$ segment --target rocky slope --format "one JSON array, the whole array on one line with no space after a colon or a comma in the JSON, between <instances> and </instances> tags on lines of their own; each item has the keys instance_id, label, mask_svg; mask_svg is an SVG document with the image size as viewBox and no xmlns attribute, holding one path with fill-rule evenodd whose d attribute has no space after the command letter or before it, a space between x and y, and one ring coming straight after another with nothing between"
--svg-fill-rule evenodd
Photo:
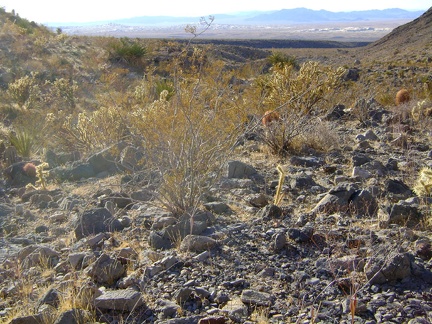
<instances>
[{"instance_id":1,"label":"rocky slope","mask_svg":"<svg viewBox=\"0 0 432 324\"><path fill-rule=\"evenodd\" d=\"M366 49L365 54L369 55L376 59L384 57L394 60L400 59L404 57L419 58L418 53L424 57L430 51L432 42L432 7L418 18L408 23L395 28L392 32L371 44Z\"/></svg>"},{"instance_id":2,"label":"rocky slope","mask_svg":"<svg viewBox=\"0 0 432 324\"><path fill-rule=\"evenodd\" d=\"M344 144L325 155L310 151L278 161L271 159L257 140L247 140L235 150L223 177L191 220L189 214L178 218L157 207L146 187L136 178L118 172L125 161L104 150L86 160L59 166L70 182L51 186L50 190L25 189L23 185L32 179L22 172L12 173L7 188L2 193L0 220L2 224L1 251L1 316L13 323L80 323L85 321L111 323L297 323L301 322L342 323L428 323L432 315L432 260L429 201L418 198L411 189L420 166L432 164L428 134L415 129L401 134L391 134L395 113L385 110L372 100L366 104L371 122L361 123L354 114L337 109L327 117L339 134L345 138ZM278 180L276 161L286 172L281 206L272 205ZM14 310L23 308L27 311L14 315Z\"/></svg>"}]
</instances>

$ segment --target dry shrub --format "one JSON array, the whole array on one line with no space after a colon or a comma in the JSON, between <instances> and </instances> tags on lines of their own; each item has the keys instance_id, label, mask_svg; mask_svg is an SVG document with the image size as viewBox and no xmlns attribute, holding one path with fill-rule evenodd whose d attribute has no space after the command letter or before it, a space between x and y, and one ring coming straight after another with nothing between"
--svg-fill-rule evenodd
<instances>
[{"instance_id":1,"label":"dry shrub","mask_svg":"<svg viewBox=\"0 0 432 324\"><path fill-rule=\"evenodd\" d=\"M335 127L329 122L318 119L311 120L311 127L307 128L306 131L293 141L292 147L297 151L304 151L310 149L320 152L329 152L336 149L339 149L341 141L342 140L335 130Z\"/></svg>"},{"instance_id":2,"label":"dry shrub","mask_svg":"<svg viewBox=\"0 0 432 324\"><path fill-rule=\"evenodd\" d=\"M63 150L70 151L77 150L87 152L103 149L123 139L127 133L128 129L125 119L124 113L115 107L103 107L92 113L79 113L77 116L69 115L65 117L60 114L56 115L52 114L47 114L47 124L52 125L51 130L56 130L53 136L52 140L57 146L61 146Z\"/></svg>"},{"instance_id":3,"label":"dry shrub","mask_svg":"<svg viewBox=\"0 0 432 324\"><path fill-rule=\"evenodd\" d=\"M262 134L262 139L264 143L268 145L274 154L283 155L293 148L293 141L298 137L304 134L311 133L313 128L317 124L314 120L318 120L318 116L327 110L323 104L328 100L343 83L342 77L345 71L343 68L333 69L329 67L321 66L316 62L308 62L303 64L298 71L291 65L275 66L272 70L270 74L258 79L256 84L263 96L263 105L268 108L264 117L269 119L277 113L279 117L278 119L274 118L270 124L266 126ZM268 121L263 119L265 125Z\"/></svg>"},{"instance_id":4,"label":"dry shrub","mask_svg":"<svg viewBox=\"0 0 432 324\"><path fill-rule=\"evenodd\" d=\"M410 99L410 95L409 91L405 89L402 89L397 92L395 100L395 104L398 106L409 101Z\"/></svg>"},{"instance_id":5,"label":"dry shrub","mask_svg":"<svg viewBox=\"0 0 432 324\"><path fill-rule=\"evenodd\" d=\"M146 158L146 169L155 171L161 177L161 184L158 189L157 196L162 204L173 213L180 214L195 208L200 202L202 197L218 178L222 169L240 132L239 126L242 121L245 110L241 107L236 106L236 101L232 99L237 96L234 89L227 86L230 76L214 65L202 60L206 54L195 49L192 57L188 57L189 62L193 63L187 72L176 69L178 65L173 66L174 72L172 97L167 89L162 90L159 99L144 107L136 109L129 120L134 138L140 138Z\"/></svg>"}]
</instances>

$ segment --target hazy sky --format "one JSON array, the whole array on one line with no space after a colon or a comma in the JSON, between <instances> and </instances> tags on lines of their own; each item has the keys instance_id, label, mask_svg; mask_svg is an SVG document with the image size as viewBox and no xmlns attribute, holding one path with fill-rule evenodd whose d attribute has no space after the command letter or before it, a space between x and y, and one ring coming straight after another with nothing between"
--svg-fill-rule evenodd
<instances>
[{"instance_id":1,"label":"hazy sky","mask_svg":"<svg viewBox=\"0 0 432 324\"><path fill-rule=\"evenodd\" d=\"M431 0L374 0L352 1L330 0L212 0L164 0L160 1L150 0L122 0L118 1L102 0L0 0L0 7L4 7L9 12L13 9L22 17L39 23L56 22L79 22L105 20L143 16L165 15L170 16L205 16L213 14L257 10L274 10L304 7L317 10L322 9L333 11L346 11L376 9L399 8L407 10L425 10L432 6Z\"/></svg>"}]
</instances>

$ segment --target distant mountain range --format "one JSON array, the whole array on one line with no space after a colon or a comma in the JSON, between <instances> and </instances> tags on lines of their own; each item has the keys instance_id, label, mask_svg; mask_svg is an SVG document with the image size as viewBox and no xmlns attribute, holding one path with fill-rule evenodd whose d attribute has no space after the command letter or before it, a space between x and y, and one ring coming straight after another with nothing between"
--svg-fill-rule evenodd
<instances>
[{"instance_id":1,"label":"distant mountain range","mask_svg":"<svg viewBox=\"0 0 432 324\"><path fill-rule=\"evenodd\" d=\"M304 8L298 8L294 9L284 9L273 13L261 14L251 18L247 19L247 21L258 23L309 23L332 22L366 21L370 21L388 19L414 19L423 14L423 11L417 11L413 12L395 8L396 9L374 10L343 12L333 12L325 10L312 10Z\"/></svg>"},{"instance_id":2,"label":"distant mountain range","mask_svg":"<svg viewBox=\"0 0 432 324\"><path fill-rule=\"evenodd\" d=\"M314 10L303 8L298 8L294 9L285 9L277 11L261 12L246 12L235 14L216 14L214 23L219 24L257 25L258 24L285 24L339 22L353 22L402 19L415 19L424 13L424 11L410 11L394 8L394 9L339 12L333 12L325 10ZM108 24L117 24L133 26L163 26L187 24L195 23L199 22L200 17L182 17L160 16L143 16L137 17L106 21L99 21L84 23L57 23L53 22L44 24L51 27L72 26L86 26Z\"/></svg>"}]
</instances>

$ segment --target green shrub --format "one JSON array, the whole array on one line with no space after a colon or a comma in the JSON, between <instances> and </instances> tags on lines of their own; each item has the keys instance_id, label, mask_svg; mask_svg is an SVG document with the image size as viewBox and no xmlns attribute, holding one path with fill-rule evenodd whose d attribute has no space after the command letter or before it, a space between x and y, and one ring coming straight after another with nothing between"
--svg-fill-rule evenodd
<instances>
[{"instance_id":1,"label":"green shrub","mask_svg":"<svg viewBox=\"0 0 432 324\"><path fill-rule=\"evenodd\" d=\"M147 51L145 47L137 42L138 41L133 41L128 38L122 38L116 42L111 44L109 50L109 59L116 62L123 62L131 64L135 64L139 62L147 53Z\"/></svg>"},{"instance_id":2,"label":"green shrub","mask_svg":"<svg viewBox=\"0 0 432 324\"><path fill-rule=\"evenodd\" d=\"M273 54L269 56L268 60L272 66L279 67L277 68L282 68L285 66L293 66L296 70L300 67L298 62L297 61L296 57L287 55L280 52L274 52Z\"/></svg>"}]
</instances>

